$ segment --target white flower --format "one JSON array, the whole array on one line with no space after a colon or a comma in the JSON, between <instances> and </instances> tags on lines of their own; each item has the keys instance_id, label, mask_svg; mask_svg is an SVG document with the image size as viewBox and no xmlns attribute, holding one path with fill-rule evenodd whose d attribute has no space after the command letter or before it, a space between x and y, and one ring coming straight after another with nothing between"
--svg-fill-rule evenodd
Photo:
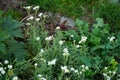
<instances>
[{"instance_id":1,"label":"white flower","mask_svg":"<svg viewBox=\"0 0 120 80\"><path fill-rule=\"evenodd\" d=\"M82 68L85 68L85 65L81 65Z\"/></svg>"},{"instance_id":2,"label":"white flower","mask_svg":"<svg viewBox=\"0 0 120 80\"><path fill-rule=\"evenodd\" d=\"M45 18L49 15L43 15L43 18Z\"/></svg>"},{"instance_id":3,"label":"white flower","mask_svg":"<svg viewBox=\"0 0 120 80\"><path fill-rule=\"evenodd\" d=\"M74 71L75 69L73 67L69 70Z\"/></svg>"},{"instance_id":4,"label":"white flower","mask_svg":"<svg viewBox=\"0 0 120 80\"><path fill-rule=\"evenodd\" d=\"M82 74L82 71L78 72L81 74Z\"/></svg>"},{"instance_id":5,"label":"white flower","mask_svg":"<svg viewBox=\"0 0 120 80\"><path fill-rule=\"evenodd\" d=\"M67 48L64 48L63 52L63 56L69 56L70 55Z\"/></svg>"},{"instance_id":6,"label":"white flower","mask_svg":"<svg viewBox=\"0 0 120 80\"><path fill-rule=\"evenodd\" d=\"M113 75L117 74L115 73L117 72L113 71Z\"/></svg>"},{"instance_id":7,"label":"white flower","mask_svg":"<svg viewBox=\"0 0 120 80\"><path fill-rule=\"evenodd\" d=\"M36 63L34 65L36 68L38 64Z\"/></svg>"},{"instance_id":8,"label":"white flower","mask_svg":"<svg viewBox=\"0 0 120 80\"><path fill-rule=\"evenodd\" d=\"M85 69L88 70L89 69L88 66L85 66Z\"/></svg>"},{"instance_id":9,"label":"white flower","mask_svg":"<svg viewBox=\"0 0 120 80\"><path fill-rule=\"evenodd\" d=\"M29 16L31 17L27 18L27 20L33 20L35 18L33 16Z\"/></svg>"},{"instance_id":10,"label":"white flower","mask_svg":"<svg viewBox=\"0 0 120 80\"><path fill-rule=\"evenodd\" d=\"M107 70L107 67L103 68L106 70Z\"/></svg>"},{"instance_id":11,"label":"white flower","mask_svg":"<svg viewBox=\"0 0 120 80\"><path fill-rule=\"evenodd\" d=\"M85 69L82 69L82 72L85 72Z\"/></svg>"},{"instance_id":12,"label":"white flower","mask_svg":"<svg viewBox=\"0 0 120 80\"><path fill-rule=\"evenodd\" d=\"M43 14L44 13L39 13L38 15L40 18Z\"/></svg>"},{"instance_id":13,"label":"white flower","mask_svg":"<svg viewBox=\"0 0 120 80\"><path fill-rule=\"evenodd\" d=\"M61 41L60 39L59 44L60 45L64 45L62 44L66 41Z\"/></svg>"},{"instance_id":14,"label":"white flower","mask_svg":"<svg viewBox=\"0 0 120 80\"><path fill-rule=\"evenodd\" d=\"M27 26L28 24L28 26L32 24L30 23L26 23Z\"/></svg>"},{"instance_id":15,"label":"white flower","mask_svg":"<svg viewBox=\"0 0 120 80\"><path fill-rule=\"evenodd\" d=\"M112 79L108 76L106 76L107 80L111 80Z\"/></svg>"},{"instance_id":16,"label":"white flower","mask_svg":"<svg viewBox=\"0 0 120 80\"><path fill-rule=\"evenodd\" d=\"M40 74L36 75L40 78L43 76Z\"/></svg>"},{"instance_id":17,"label":"white flower","mask_svg":"<svg viewBox=\"0 0 120 80\"><path fill-rule=\"evenodd\" d=\"M14 76L12 80L18 80L18 77L16 76Z\"/></svg>"},{"instance_id":18,"label":"white flower","mask_svg":"<svg viewBox=\"0 0 120 80\"><path fill-rule=\"evenodd\" d=\"M109 37L109 41L112 42L113 42L113 41L115 38L113 35L110 39Z\"/></svg>"},{"instance_id":19,"label":"white flower","mask_svg":"<svg viewBox=\"0 0 120 80\"><path fill-rule=\"evenodd\" d=\"M79 48L80 46L81 45L76 45L76 48Z\"/></svg>"},{"instance_id":20,"label":"white flower","mask_svg":"<svg viewBox=\"0 0 120 80\"><path fill-rule=\"evenodd\" d=\"M3 67L0 67L0 71L3 71L4 70Z\"/></svg>"},{"instance_id":21,"label":"white flower","mask_svg":"<svg viewBox=\"0 0 120 80\"><path fill-rule=\"evenodd\" d=\"M2 69L1 74L5 74L5 70L3 70Z\"/></svg>"},{"instance_id":22,"label":"white flower","mask_svg":"<svg viewBox=\"0 0 120 80\"><path fill-rule=\"evenodd\" d=\"M73 71L76 73L78 73L78 70Z\"/></svg>"},{"instance_id":23,"label":"white flower","mask_svg":"<svg viewBox=\"0 0 120 80\"><path fill-rule=\"evenodd\" d=\"M13 66L12 65L8 65L8 68L11 69L12 69Z\"/></svg>"},{"instance_id":24,"label":"white flower","mask_svg":"<svg viewBox=\"0 0 120 80\"><path fill-rule=\"evenodd\" d=\"M39 41L40 39L40 37L37 37L36 40Z\"/></svg>"},{"instance_id":25,"label":"white flower","mask_svg":"<svg viewBox=\"0 0 120 80\"><path fill-rule=\"evenodd\" d=\"M74 37L74 35L69 36L72 37Z\"/></svg>"},{"instance_id":26,"label":"white flower","mask_svg":"<svg viewBox=\"0 0 120 80\"><path fill-rule=\"evenodd\" d=\"M48 61L48 65L55 65L57 60L58 59L53 59L52 61Z\"/></svg>"},{"instance_id":27,"label":"white flower","mask_svg":"<svg viewBox=\"0 0 120 80\"><path fill-rule=\"evenodd\" d=\"M5 60L4 63L7 64L10 62L7 60Z\"/></svg>"},{"instance_id":28,"label":"white flower","mask_svg":"<svg viewBox=\"0 0 120 80\"><path fill-rule=\"evenodd\" d=\"M43 77L41 79L42 80L48 80Z\"/></svg>"},{"instance_id":29,"label":"white flower","mask_svg":"<svg viewBox=\"0 0 120 80\"><path fill-rule=\"evenodd\" d=\"M40 6L37 6L33 7L33 10L35 10L39 9Z\"/></svg>"},{"instance_id":30,"label":"white flower","mask_svg":"<svg viewBox=\"0 0 120 80\"><path fill-rule=\"evenodd\" d=\"M44 53L44 51L45 50L41 49L40 53Z\"/></svg>"},{"instance_id":31,"label":"white flower","mask_svg":"<svg viewBox=\"0 0 120 80\"><path fill-rule=\"evenodd\" d=\"M46 41L50 41L54 39L53 35L45 38Z\"/></svg>"},{"instance_id":32,"label":"white flower","mask_svg":"<svg viewBox=\"0 0 120 80\"><path fill-rule=\"evenodd\" d=\"M27 7L22 7L27 10L31 9L31 6L25 6Z\"/></svg>"},{"instance_id":33,"label":"white flower","mask_svg":"<svg viewBox=\"0 0 120 80\"><path fill-rule=\"evenodd\" d=\"M40 18L36 18L35 21L40 21Z\"/></svg>"},{"instance_id":34,"label":"white flower","mask_svg":"<svg viewBox=\"0 0 120 80\"><path fill-rule=\"evenodd\" d=\"M80 41L79 42L79 43L86 42L87 38L86 36L82 36Z\"/></svg>"},{"instance_id":35,"label":"white flower","mask_svg":"<svg viewBox=\"0 0 120 80\"><path fill-rule=\"evenodd\" d=\"M69 71L67 67L68 66L61 66L61 71L62 69L65 73L69 73Z\"/></svg>"},{"instance_id":36,"label":"white flower","mask_svg":"<svg viewBox=\"0 0 120 80\"><path fill-rule=\"evenodd\" d=\"M56 27L56 30L59 30L60 28L60 26Z\"/></svg>"},{"instance_id":37,"label":"white flower","mask_svg":"<svg viewBox=\"0 0 120 80\"><path fill-rule=\"evenodd\" d=\"M107 76L107 74L105 73L103 73L103 76Z\"/></svg>"}]
</instances>

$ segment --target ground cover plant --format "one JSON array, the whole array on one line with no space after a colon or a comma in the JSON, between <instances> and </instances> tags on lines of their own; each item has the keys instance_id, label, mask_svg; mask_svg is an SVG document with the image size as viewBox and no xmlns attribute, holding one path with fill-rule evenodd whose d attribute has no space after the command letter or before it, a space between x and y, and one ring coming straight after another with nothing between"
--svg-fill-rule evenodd
<instances>
[{"instance_id":1,"label":"ground cover plant","mask_svg":"<svg viewBox=\"0 0 120 80\"><path fill-rule=\"evenodd\" d=\"M20 22L13 19L9 16L4 15L6 16L3 17L3 12L0 12L0 80L119 80L120 78L120 59L120 34L119 30L113 31L109 22L109 20L107 24L107 21L102 18L101 18L100 14L103 15L101 11L106 7L102 7L100 12L94 14L94 22L90 23L88 21L77 18L75 20L75 24L74 28L65 29L63 29L63 25L66 28L68 27L64 24L62 25L55 25L49 24L50 20L56 20L56 18L51 17L48 15L39 11L41 7L45 7L49 8L46 6L23 6L25 13L27 13L25 18L23 18ZM61 2L57 0L53 0L53 2L56 1L56 3ZM92 1L96 3L100 1L95 1L94 0ZM48 29L53 28L52 32ZM46 1L45 5L46 4L48 4L47 0L42 1ZM67 4L63 4L64 7ZM117 13L117 10L115 10L115 13ZM19 18L15 17L15 18L19 20ZM49 6L52 7L51 3ZM51 25L52 26L47 26L47 25ZM93 14L90 15L93 16ZM62 0L65 1L67 0ZM54 19L49 19L52 18Z\"/></svg>"}]
</instances>

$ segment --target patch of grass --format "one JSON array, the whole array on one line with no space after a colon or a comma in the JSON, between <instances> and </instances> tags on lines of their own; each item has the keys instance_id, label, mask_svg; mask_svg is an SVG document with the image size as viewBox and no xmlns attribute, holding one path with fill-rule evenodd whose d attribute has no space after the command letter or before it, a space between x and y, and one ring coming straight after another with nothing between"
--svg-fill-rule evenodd
<instances>
[{"instance_id":1,"label":"patch of grass","mask_svg":"<svg viewBox=\"0 0 120 80\"><path fill-rule=\"evenodd\" d=\"M109 3L105 3L100 5L96 8L95 15L95 17L100 17L104 19L105 21L106 22L110 25L111 31L116 32L119 30L120 30L120 4L118 3L111 3L107 4Z\"/></svg>"},{"instance_id":2,"label":"patch of grass","mask_svg":"<svg viewBox=\"0 0 120 80\"><path fill-rule=\"evenodd\" d=\"M92 8L94 5L98 5L99 4L108 1L106 0L107 1L99 0L27 0L28 2L35 5L39 5L41 9L48 11L58 12L70 17L79 17L84 14L87 13L87 10L92 10Z\"/></svg>"}]
</instances>

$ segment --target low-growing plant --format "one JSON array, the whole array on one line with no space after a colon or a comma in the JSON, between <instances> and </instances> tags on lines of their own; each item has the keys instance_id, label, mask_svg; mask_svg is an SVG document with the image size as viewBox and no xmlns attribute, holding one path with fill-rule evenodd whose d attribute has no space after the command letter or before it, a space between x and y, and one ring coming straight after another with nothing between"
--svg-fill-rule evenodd
<instances>
[{"instance_id":1,"label":"low-growing plant","mask_svg":"<svg viewBox=\"0 0 120 80\"><path fill-rule=\"evenodd\" d=\"M42 13L38 14L36 11L40 8L38 7L35 9L35 14L27 18L27 22L29 22L25 24L31 29L27 32L28 38L29 51L33 54L31 59L35 69L34 76L31 78L34 80L54 80L52 79L59 80L97 80L106 80L115 78L116 75L119 69L118 66L119 62L115 60L115 56L118 56L120 51L119 51L118 47L120 46L119 38L119 33L115 34L110 32L110 28L108 24L105 24L102 18L96 18L96 23L91 26L90 28L89 23L88 23L84 21L77 19L75 23L77 29L75 30L70 30L66 31L60 30L60 27L56 27L55 34L51 35L49 35L47 30L45 30L45 26L44 22L47 16ZM33 9L35 8L34 6Z\"/></svg>"}]
</instances>

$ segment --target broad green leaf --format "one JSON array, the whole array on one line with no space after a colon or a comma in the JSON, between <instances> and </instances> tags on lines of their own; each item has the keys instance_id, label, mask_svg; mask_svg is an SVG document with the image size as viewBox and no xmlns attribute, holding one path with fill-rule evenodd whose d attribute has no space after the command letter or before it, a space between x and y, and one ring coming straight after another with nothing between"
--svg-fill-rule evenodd
<instances>
[{"instance_id":1,"label":"broad green leaf","mask_svg":"<svg viewBox=\"0 0 120 80\"><path fill-rule=\"evenodd\" d=\"M81 56L80 59L82 62L83 63L88 66L91 67L92 66L91 61L91 59L89 57L85 56Z\"/></svg>"},{"instance_id":2,"label":"broad green leaf","mask_svg":"<svg viewBox=\"0 0 120 80\"><path fill-rule=\"evenodd\" d=\"M4 44L0 42L0 52L4 53L5 54L6 53L6 49L5 44Z\"/></svg>"}]
</instances>

